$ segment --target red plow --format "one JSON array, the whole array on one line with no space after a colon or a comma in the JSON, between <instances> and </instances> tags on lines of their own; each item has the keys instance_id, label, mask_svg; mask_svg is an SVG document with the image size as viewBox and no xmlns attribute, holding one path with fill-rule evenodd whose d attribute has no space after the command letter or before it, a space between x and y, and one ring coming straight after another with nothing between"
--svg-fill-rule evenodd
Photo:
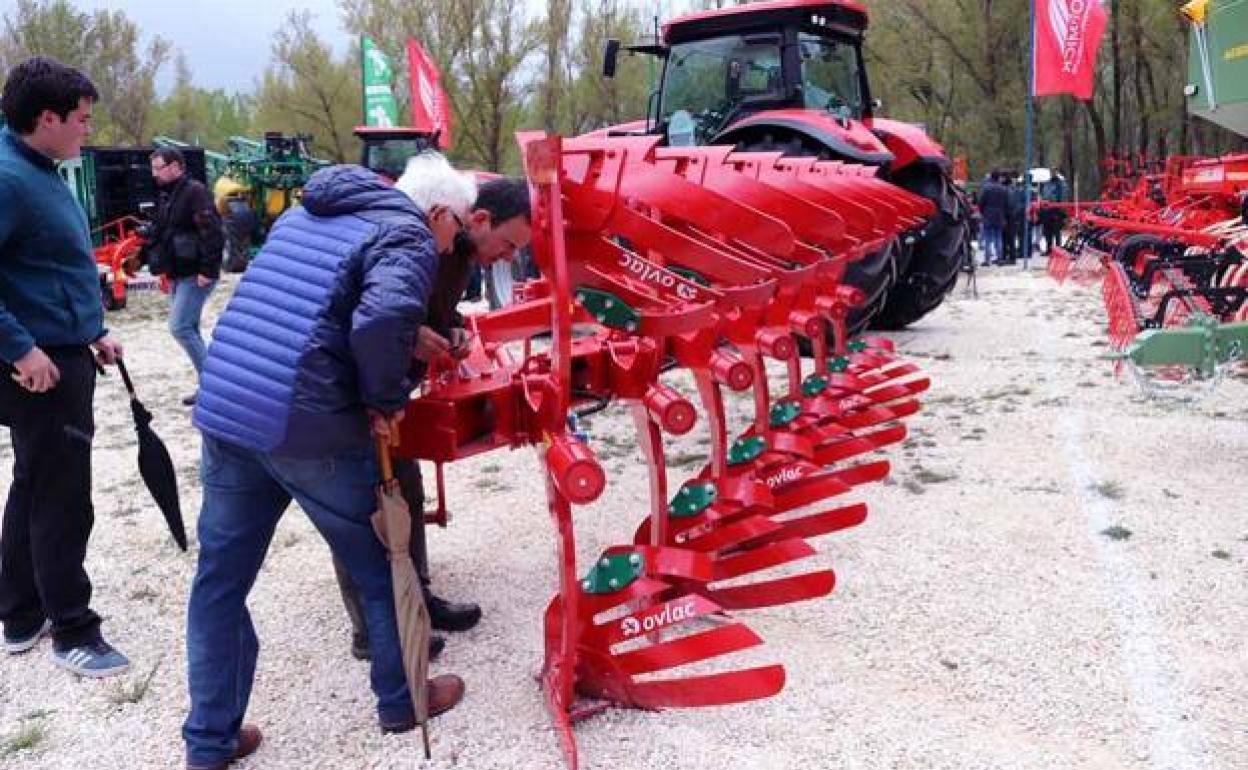
<instances>
[{"instance_id":1,"label":"red plow","mask_svg":"<svg viewBox=\"0 0 1248 770\"><path fill-rule=\"evenodd\" d=\"M573 723L611 706L650 709L735 703L772 696L786 684L782 664L734 666L731 656L764 641L732 612L819 598L833 591L836 575L827 567L797 568L816 554L813 539L863 523L867 505L853 499L858 486L887 477L889 466L877 453L907 436L902 420L916 411L929 382L884 339L848 339L844 321L862 294L841 281L846 267L931 214L931 202L875 180L850 164L710 147L660 147L657 137L562 139L527 133L520 137L533 198L534 256L544 277L526 286L520 303L469 319L475 346L467 359L429 379L424 393L409 404L400 454L441 464L503 447L534 446L545 463L548 507L558 542L559 591L546 608L542 686L571 768L578 765ZM607 491L609 481L588 440L577 434L576 414L615 402L628 408L649 470L649 500L630 541L606 545L592 564L578 566L573 506L591 503ZM664 448L667 438L691 432L701 416L709 442L706 465L678 483L669 478ZM735 393L752 400L752 417L737 431L725 405ZM685 371L686 392L672 385L673 370ZM782 373L774 393L767 365ZM698 673L672 673L694 663Z\"/></svg>"}]
</instances>

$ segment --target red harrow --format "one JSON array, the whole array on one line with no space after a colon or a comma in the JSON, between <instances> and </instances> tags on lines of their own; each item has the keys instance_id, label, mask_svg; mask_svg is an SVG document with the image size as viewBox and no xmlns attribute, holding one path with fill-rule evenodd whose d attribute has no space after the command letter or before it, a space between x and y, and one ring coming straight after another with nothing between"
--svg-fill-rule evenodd
<instances>
[{"instance_id":1,"label":"red harrow","mask_svg":"<svg viewBox=\"0 0 1248 770\"><path fill-rule=\"evenodd\" d=\"M719 658L762 644L762 638L727 612L824 597L836 584L832 569L793 570L791 566L816 554L810 539L862 523L866 505L839 501L860 485L886 477L890 465L873 454L907 435L900 420L918 410L917 395L930 386L914 365L899 360L886 339L847 340L844 320L861 295L840 281L846 266L931 214L931 202L880 182L851 165L763 153L736 153L727 147L661 148L656 137L558 139L527 133L520 137L533 198L534 255L544 277L524 288L524 302L469 319L475 347L465 362L429 378L425 393L410 403L399 453L437 463L442 516L442 464L497 448L535 446L545 461L549 510L558 538L560 590L546 609L542 685L571 767L578 766L572 723L611 706L653 709L733 703L772 696L786 683L781 664L734 668ZM621 401L632 413L639 445L650 463L648 512L629 544L608 546L586 572L578 572L572 506L594 502L607 488L606 473L573 427L579 407ZM689 433L701 412L707 421L710 447L707 465L672 491L664 455L664 436ZM724 393L752 391L754 410L749 426L731 438ZM685 396L659 377L676 366L691 373L696 396ZM770 392L767 362L786 372L781 395ZM813 350L813 370L803 371L799 340ZM695 674L673 675L670 670L708 661ZM545 333L552 341L538 353L531 339Z\"/></svg>"},{"instance_id":2,"label":"red harrow","mask_svg":"<svg viewBox=\"0 0 1248 770\"><path fill-rule=\"evenodd\" d=\"M1211 378L1228 360L1239 358L1243 331L1239 325L1248 320L1248 269L1243 250L1248 240L1248 154L1214 159L1173 158L1162 177L1143 177L1136 193L1121 200L1082 204L1090 209L1079 216L1067 249L1055 248L1048 272L1060 282L1069 277L1087 282L1103 276L1102 290L1108 317L1110 343L1135 368L1148 367L1154 375L1141 383ZM1142 198L1138 191L1148 185L1154 192Z\"/></svg>"}]
</instances>

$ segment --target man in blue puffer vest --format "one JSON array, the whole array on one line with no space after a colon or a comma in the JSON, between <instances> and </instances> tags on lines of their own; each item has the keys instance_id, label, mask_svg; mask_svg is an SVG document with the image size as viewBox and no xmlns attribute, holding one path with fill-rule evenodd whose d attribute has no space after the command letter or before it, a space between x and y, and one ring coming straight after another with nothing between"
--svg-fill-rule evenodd
<instances>
[{"instance_id":1,"label":"man in blue puffer vest","mask_svg":"<svg viewBox=\"0 0 1248 770\"><path fill-rule=\"evenodd\" d=\"M316 173L304 189L303 204L282 215L218 321L203 369L194 421L203 433L202 472L204 499L197 527L201 554L188 608L188 674L191 708L183 728L189 769L219 768L254 751L261 738L257 727L243 724L259 645L245 603L278 521L292 499L299 502L361 590L371 642L371 676L382 731L397 732L414 728L414 709L403 672L388 559L370 524L378 480L373 435L388 435L417 383L412 361L433 355L418 342L440 256L449 252L475 197L475 185L443 161L429 167L442 199L425 214L405 195L360 166L338 166ZM446 711L461 699L465 687L458 677L446 674L428 682L430 715Z\"/></svg>"}]
</instances>

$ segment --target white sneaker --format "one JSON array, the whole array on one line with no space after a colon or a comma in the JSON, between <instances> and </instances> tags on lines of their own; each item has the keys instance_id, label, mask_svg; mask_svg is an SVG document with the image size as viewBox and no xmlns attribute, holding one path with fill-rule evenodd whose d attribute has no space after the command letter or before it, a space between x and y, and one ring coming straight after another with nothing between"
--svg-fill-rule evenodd
<instances>
[{"instance_id":1,"label":"white sneaker","mask_svg":"<svg viewBox=\"0 0 1248 770\"><path fill-rule=\"evenodd\" d=\"M40 640L51 631L52 625L51 620L45 620L37 630L25 637L14 637L5 632L4 637L4 649L9 654L19 654L28 651L37 645Z\"/></svg>"}]
</instances>

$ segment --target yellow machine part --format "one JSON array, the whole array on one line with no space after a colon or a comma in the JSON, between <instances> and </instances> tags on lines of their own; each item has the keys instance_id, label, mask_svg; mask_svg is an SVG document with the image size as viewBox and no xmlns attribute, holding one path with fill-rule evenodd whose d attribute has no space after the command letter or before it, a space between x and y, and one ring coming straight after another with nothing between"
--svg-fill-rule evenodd
<instances>
[{"instance_id":1,"label":"yellow machine part","mask_svg":"<svg viewBox=\"0 0 1248 770\"><path fill-rule=\"evenodd\" d=\"M288 191L277 189L269 189L266 194L265 205L267 215L274 220L288 208L298 204L301 197L301 190Z\"/></svg>"},{"instance_id":2,"label":"yellow machine part","mask_svg":"<svg viewBox=\"0 0 1248 770\"><path fill-rule=\"evenodd\" d=\"M222 176L217 181L213 189L214 202L219 212L223 215L227 214L226 201L232 198L246 198L250 192L250 187L229 176Z\"/></svg>"}]
</instances>

